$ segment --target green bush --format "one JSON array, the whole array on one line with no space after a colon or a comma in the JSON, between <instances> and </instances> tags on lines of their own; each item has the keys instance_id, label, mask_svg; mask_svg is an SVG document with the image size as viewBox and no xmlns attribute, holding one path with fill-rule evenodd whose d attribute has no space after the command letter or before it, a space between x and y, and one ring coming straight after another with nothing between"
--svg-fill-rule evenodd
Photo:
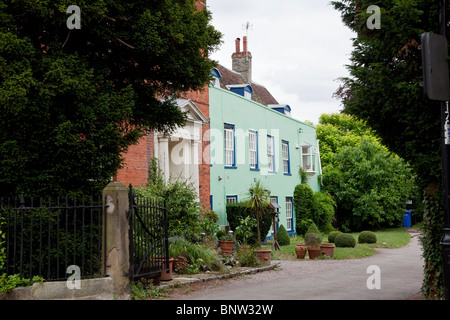
<instances>
[{"instance_id":1,"label":"green bush","mask_svg":"<svg viewBox=\"0 0 450 320\"><path fill-rule=\"evenodd\" d=\"M342 234L342 232L340 231L333 231L329 233L328 238L328 242L333 243L335 242L335 238L340 234Z\"/></svg>"},{"instance_id":2,"label":"green bush","mask_svg":"<svg viewBox=\"0 0 450 320\"><path fill-rule=\"evenodd\" d=\"M338 247L348 247L353 248L356 246L356 242L355 238L351 235L350 234L342 233L343 234L339 234L335 239L335 246Z\"/></svg>"},{"instance_id":3,"label":"green bush","mask_svg":"<svg viewBox=\"0 0 450 320\"><path fill-rule=\"evenodd\" d=\"M253 249L249 247L250 248L240 248L237 252L237 258L241 267L255 267L261 264L261 263L259 259Z\"/></svg>"},{"instance_id":4,"label":"green bush","mask_svg":"<svg viewBox=\"0 0 450 320\"><path fill-rule=\"evenodd\" d=\"M313 219L317 225L319 229L326 233L333 229L331 223L334 217L336 204L330 195L326 192L316 192L313 196L313 208L314 212Z\"/></svg>"},{"instance_id":5,"label":"green bush","mask_svg":"<svg viewBox=\"0 0 450 320\"><path fill-rule=\"evenodd\" d=\"M196 242L200 241L203 233L215 232L215 228L213 228L213 221L216 217L212 214L208 214L203 216L201 214L202 207L198 201L198 197L196 191L187 181L181 180L165 182L161 174L157 168L156 160L153 158L152 166L149 173L149 177L148 186L134 189L137 195L147 198L156 198L165 200L167 209L169 223L168 228L169 236L182 236L192 242Z\"/></svg>"},{"instance_id":6,"label":"green bush","mask_svg":"<svg viewBox=\"0 0 450 320\"><path fill-rule=\"evenodd\" d=\"M312 223L311 223L306 232L305 235L312 233L319 234L319 235L321 234L316 224L314 222Z\"/></svg>"},{"instance_id":7,"label":"green bush","mask_svg":"<svg viewBox=\"0 0 450 320\"><path fill-rule=\"evenodd\" d=\"M178 272L192 274L200 272L200 265L206 266L213 270L216 270L216 266L220 264L219 259L215 253L209 248L201 245L192 243L182 237L170 237L169 240L169 256L175 258L185 257L186 263L183 267L178 270Z\"/></svg>"},{"instance_id":8,"label":"green bush","mask_svg":"<svg viewBox=\"0 0 450 320\"><path fill-rule=\"evenodd\" d=\"M242 219L244 219L248 216L254 217L250 211L246 206L245 202L239 202L237 203L231 203L226 205L227 219L231 230L235 230L240 224ZM272 222L272 214L270 214L272 211L268 205L266 212L262 216L260 220L260 229L261 241L264 241L270 229ZM255 222L253 229L253 234L256 236L250 239L248 244L252 245L256 243L257 233L257 227Z\"/></svg>"},{"instance_id":9,"label":"green bush","mask_svg":"<svg viewBox=\"0 0 450 320\"><path fill-rule=\"evenodd\" d=\"M370 231L364 231L360 233L358 237L358 243L365 243L369 244L376 243L377 241L377 239L376 234Z\"/></svg>"},{"instance_id":10,"label":"green bush","mask_svg":"<svg viewBox=\"0 0 450 320\"><path fill-rule=\"evenodd\" d=\"M257 226L257 222L255 218L251 216L247 216L247 217L240 219L240 223L239 224L236 228L234 234L236 238L237 241L241 244L248 244L248 243L256 241L255 239L257 236L254 232L254 231Z\"/></svg>"},{"instance_id":11,"label":"green bush","mask_svg":"<svg viewBox=\"0 0 450 320\"><path fill-rule=\"evenodd\" d=\"M303 183L296 186L294 190L294 197L293 201L294 209L296 217L296 233L303 235L305 234L309 224L313 221L314 201L314 193L308 184Z\"/></svg>"},{"instance_id":12,"label":"green bush","mask_svg":"<svg viewBox=\"0 0 450 320\"><path fill-rule=\"evenodd\" d=\"M43 278L39 276L35 276L31 279L23 278L18 274L11 275L7 276L6 274L2 274L0 277L0 292L9 292L13 289L19 287L23 287L30 286L37 282L43 283L44 279Z\"/></svg>"},{"instance_id":13,"label":"green bush","mask_svg":"<svg viewBox=\"0 0 450 320\"><path fill-rule=\"evenodd\" d=\"M318 247L322 241L322 235L317 226L314 222L312 223L311 223L306 232L305 237L305 245L308 247Z\"/></svg>"},{"instance_id":14,"label":"green bush","mask_svg":"<svg viewBox=\"0 0 450 320\"><path fill-rule=\"evenodd\" d=\"M279 245L282 246L289 245L290 243L290 238L288 233L283 225L280 225L280 226L277 232L277 240Z\"/></svg>"},{"instance_id":15,"label":"green bush","mask_svg":"<svg viewBox=\"0 0 450 320\"><path fill-rule=\"evenodd\" d=\"M305 237L305 244L306 246L311 248L315 248L319 247L322 241L320 234L314 233L307 233Z\"/></svg>"}]
</instances>

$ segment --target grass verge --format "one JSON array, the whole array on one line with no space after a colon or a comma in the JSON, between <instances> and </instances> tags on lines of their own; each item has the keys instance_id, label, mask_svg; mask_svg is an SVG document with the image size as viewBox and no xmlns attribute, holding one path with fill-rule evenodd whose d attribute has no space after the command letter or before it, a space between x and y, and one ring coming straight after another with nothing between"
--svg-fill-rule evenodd
<instances>
[{"instance_id":1,"label":"grass verge","mask_svg":"<svg viewBox=\"0 0 450 320\"><path fill-rule=\"evenodd\" d=\"M377 237L377 243L373 244L356 244L355 248L335 248L333 259L346 259L367 257L377 253L376 248L398 248L407 244L411 237L404 227L398 228L382 229L374 232ZM303 238L299 236L290 239L290 245L282 246L280 251L272 250L272 260L293 260L297 259L295 253L295 246L299 243L304 242ZM356 242L360 233L349 233L355 238ZM328 243L328 239L325 235L322 242ZM263 246L264 248L271 249L271 244Z\"/></svg>"}]
</instances>

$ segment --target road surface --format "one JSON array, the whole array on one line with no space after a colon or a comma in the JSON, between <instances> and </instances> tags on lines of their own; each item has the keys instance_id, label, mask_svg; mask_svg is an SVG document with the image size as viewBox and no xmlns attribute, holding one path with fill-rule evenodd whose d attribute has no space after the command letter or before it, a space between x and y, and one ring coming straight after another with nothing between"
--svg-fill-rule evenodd
<instances>
[{"instance_id":1,"label":"road surface","mask_svg":"<svg viewBox=\"0 0 450 320\"><path fill-rule=\"evenodd\" d=\"M419 297L423 278L423 263L421 247L418 233L413 231L410 243L401 248L393 249L376 249L380 252L368 258L340 260L309 260L281 261L278 270L262 272L254 275L219 281L213 284L205 284L202 288L194 290L176 298L186 300L407 300Z\"/></svg>"}]
</instances>

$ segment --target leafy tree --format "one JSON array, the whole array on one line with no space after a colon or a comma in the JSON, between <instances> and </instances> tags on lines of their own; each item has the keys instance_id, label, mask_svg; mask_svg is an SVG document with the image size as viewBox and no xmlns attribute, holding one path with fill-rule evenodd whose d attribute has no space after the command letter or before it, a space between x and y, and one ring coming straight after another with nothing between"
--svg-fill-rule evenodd
<instances>
[{"instance_id":1,"label":"leafy tree","mask_svg":"<svg viewBox=\"0 0 450 320\"><path fill-rule=\"evenodd\" d=\"M366 123L346 114L332 114L330 115L322 115L317 130L317 135L320 142L321 155L325 160L323 179L324 185L323 190L330 192L336 203L336 222L343 231L358 230L365 227L395 226L401 221L406 201L416 196L416 188L415 177L407 163L384 147L375 133Z\"/></svg>"},{"instance_id":2,"label":"leafy tree","mask_svg":"<svg viewBox=\"0 0 450 320\"><path fill-rule=\"evenodd\" d=\"M350 115L332 113L334 114L322 114L319 119L319 125L317 126L316 133L320 143L321 161L323 171L326 171L328 167L333 165L335 161L333 158L335 153L336 153L345 146L355 146L360 145L362 139L370 140L376 144L381 146L381 143L375 132L363 121L361 121Z\"/></svg>"},{"instance_id":3,"label":"leafy tree","mask_svg":"<svg viewBox=\"0 0 450 320\"><path fill-rule=\"evenodd\" d=\"M418 183L421 189L432 186L425 191L430 194L441 183L440 174L441 159L440 154L440 108L439 103L425 98L420 84L422 80L421 53L419 48L420 36L423 32L440 32L438 9L440 1L430 0L383 0L374 2L369 0L341 0L332 2L335 8L341 12L343 22L358 35L353 41L354 48L351 58L351 63L348 67L351 77L343 78L341 87L335 95L341 98L344 106L344 112L365 120L378 134L386 146L410 163L418 177ZM433 255L424 255L425 260L424 267L425 275L424 286L443 293L436 285L442 286L442 273L430 267L439 263L439 258ZM425 224L439 219L429 217L425 222L424 237L429 248L434 247L434 252L441 250L439 237L433 233L443 229L443 222L437 227ZM369 30L364 23L370 14L366 12L367 6L377 4L381 9L381 29ZM430 215L442 215L441 211L430 210ZM449 34L449 24L445 33ZM449 17L449 6L446 10Z\"/></svg>"},{"instance_id":4,"label":"leafy tree","mask_svg":"<svg viewBox=\"0 0 450 320\"><path fill-rule=\"evenodd\" d=\"M333 156L336 162L333 168L324 173L324 189L330 192L334 197L337 204L336 220L339 228L345 232L384 227L396 227L400 225L407 200L414 196L415 188L415 181L410 169L403 160L368 140L362 140L361 146L346 146Z\"/></svg>"},{"instance_id":5,"label":"leafy tree","mask_svg":"<svg viewBox=\"0 0 450 320\"><path fill-rule=\"evenodd\" d=\"M340 98L344 106L343 111L367 122L369 126L375 130L385 146L409 162L418 176L420 185L424 187L433 182L439 181L440 169L440 111L439 104L425 98L421 87L422 77L420 44L420 35L424 32L439 32L438 11L440 1L428 0L385 0L374 2L370 0L343 0L331 2L340 13L344 24L357 34L353 41L353 50L351 54L351 65L347 66L351 77L342 78L342 85L335 95ZM375 3L381 10L381 28L371 30L365 25L371 13L367 13L367 8Z\"/></svg>"},{"instance_id":6,"label":"leafy tree","mask_svg":"<svg viewBox=\"0 0 450 320\"><path fill-rule=\"evenodd\" d=\"M149 130L169 132L185 121L186 117L173 101L181 93L202 88L210 80L210 70L215 64L206 57L220 44L220 33L210 25L211 13L206 10L196 10L194 0L128 1L77 1L81 11L81 29L69 30L65 23L70 16L65 12L72 2L65 0L52 1L4 0L0 2L0 194L23 193L31 196L71 192L91 192L102 188L121 166L121 154Z\"/></svg>"}]
</instances>

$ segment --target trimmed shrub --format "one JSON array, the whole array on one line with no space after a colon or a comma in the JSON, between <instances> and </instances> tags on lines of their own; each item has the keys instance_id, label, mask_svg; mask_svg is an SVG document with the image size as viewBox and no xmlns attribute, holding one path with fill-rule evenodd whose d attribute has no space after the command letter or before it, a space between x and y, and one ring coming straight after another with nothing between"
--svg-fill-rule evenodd
<instances>
[{"instance_id":1,"label":"trimmed shrub","mask_svg":"<svg viewBox=\"0 0 450 320\"><path fill-rule=\"evenodd\" d=\"M290 243L290 238L288 233L283 225L280 225L280 226L277 232L277 240L279 245L282 246L289 245Z\"/></svg>"},{"instance_id":2,"label":"trimmed shrub","mask_svg":"<svg viewBox=\"0 0 450 320\"><path fill-rule=\"evenodd\" d=\"M315 222L311 223L306 232L305 235L312 233L318 234L320 235L321 233L318 228L316 224L314 223Z\"/></svg>"},{"instance_id":3,"label":"trimmed shrub","mask_svg":"<svg viewBox=\"0 0 450 320\"><path fill-rule=\"evenodd\" d=\"M319 247L322 240L322 235L317 226L314 222L312 223L311 223L306 232L305 237L305 245L308 247Z\"/></svg>"},{"instance_id":4,"label":"trimmed shrub","mask_svg":"<svg viewBox=\"0 0 450 320\"><path fill-rule=\"evenodd\" d=\"M358 237L358 243L365 243L369 244L376 243L377 241L377 239L376 234L370 231L362 231Z\"/></svg>"},{"instance_id":5,"label":"trimmed shrub","mask_svg":"<svg viewBox=\"0 0 450 320\"><path fill-rule=\"evenodd\" d=\"M355 238L351 235L350 234L342 233L343 234L339 234L335 239L335 246L338 247L349 247L353 248L356 246L356 242Z\"/></svg>"},{"instance_id":6,"label":"trimmed shrub","mask_svg":"<svg viewBox=\"0 0 450 320\"><path fill-rule=\"evenodd\" d=\"M342 234L342 232L340 231L333 231L329 233L328 238L328 242L333 243L335 242L335 238L340 234Z\"/></svg>"},{"instance_id":7,"label":"trimmed shrub","mask_svg":"<svg viewBox=\"0 0 450 320\"><path fill-rule=\"evenodd\" d=\"M314 201L314 193L310 187L306 184L303 183L296 186L294 192L294 198L293 200L294 210L296 217L295 219L296 223L296 232L302 235L306 233L307 227L309 223L313 221Z\"/></svg>"}]
</instances>

